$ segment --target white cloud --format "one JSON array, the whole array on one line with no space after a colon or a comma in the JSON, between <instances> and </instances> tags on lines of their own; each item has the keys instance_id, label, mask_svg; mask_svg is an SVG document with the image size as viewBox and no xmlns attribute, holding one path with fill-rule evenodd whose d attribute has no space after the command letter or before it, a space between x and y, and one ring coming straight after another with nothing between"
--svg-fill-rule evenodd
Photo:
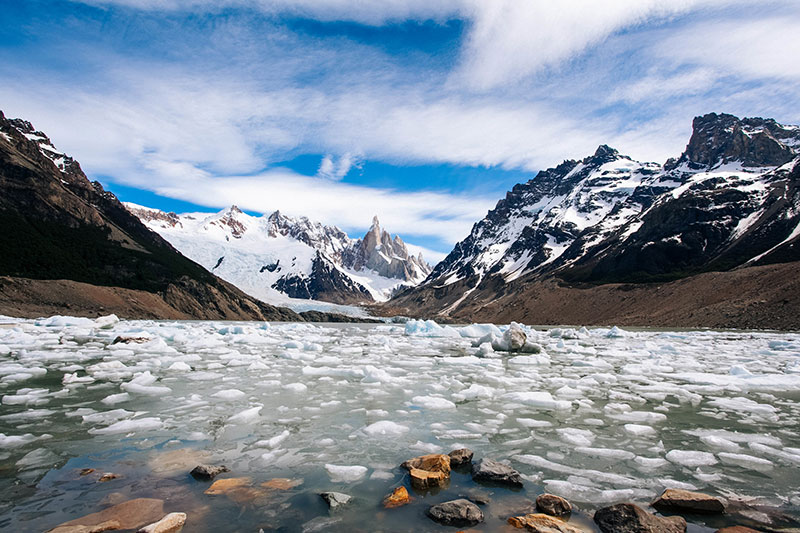
<instances>
[{"instance_id":1,"label":"white cloud","mask_svg":"<svg viewBox=\"0 0 800 533\"><path fill-rule=\"evenodd\" d=\"M350 171L354 167L359 168L361 163L359 158L348 152L339 157L338 161L334 155L326 154L322 159L320 165L317 171L317 176L321 178L337 181L342 180Z\"/></svg>"},{"instance_id":2,"label":"white cloud","mask_svg":"<svg viewBox=\"0 0 800 533\"><path fill-rule=\"evenodd\" d=\"M612 92L609 98L610 102L621 101L633 104L646 103L661 103L665 100L673 100L677 97L702 94L709 92L720 76L718 72L709 68L698 68L683 72L678 72L671 75L666 75L656 72L652 72L648 75L631 83L619 86Z\"/></svg>"}]
</instances>

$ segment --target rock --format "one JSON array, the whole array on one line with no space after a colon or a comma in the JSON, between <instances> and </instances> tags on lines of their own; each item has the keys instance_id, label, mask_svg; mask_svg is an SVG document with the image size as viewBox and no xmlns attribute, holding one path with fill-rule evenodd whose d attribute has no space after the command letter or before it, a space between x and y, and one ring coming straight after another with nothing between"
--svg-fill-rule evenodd
<instances>
[{"instance_id":1,"label":"rock","mask_svg":"<svg viewBox=\"0 0 800 533\"><path fill-rule=\"evenodd\" d=\"M572 509L570 502L563 498L552 494L545 493L538 496L536 500L537 509L543 513L553 516L563 516L571 513Z\"/></svg>"},{"instance_id":2,"label":"rock","mask_svg":"<svg viewBox=\"0 0 800 533\"><path fill-rule=\"evenodd\" d=\"M59 526L49 532L50 533L98 533L106 531L120 529L120 523L115 520L111 520L92 526L85 526L81 525L69 526Z\"/></svg>"},{"instance_id":3,"label":"rock","mask_svg":"<svg viewBox=\"0 0 800 533\"><path fill-rule=\"evenodd\" d=\"M136 344L140 344L148 342L152 340L151 338L147 337L118 336L112 341L112 344L116 344L123 343L130 344L132 343Z\"/></svg>"},{"instance_id":4,"label":"rock","mask_svg":"<svg viewBox=\"0 0 800 533\"><path fill-rule=\"evenodd\" d=\"M121 477L120 475L113 473L105 473L101 475L101 476L98 480L98 482L106 482Z\"/></svg>"},{"instance_id":5,"label":"rock","mask_svg":"<svg viewBox=\"0 0 800 533\"><path fill-rule=\"evenodd\" d=\"M412 487L419 490L424 490L432 488L445 486L449 481L449 475L442 472L434 472L413 468L409 472Z\"/></svg>"},{"instance_id":6,"label":"rock","mask_svg":"<svg viewBox=\"0 0 800 533\"><path fill-rule=\"evenodd\" d=\"M675 516L662 518L654 515L631 503L622 503L597 510L594 516L594 521L604 533L685 533L687 527L686 522L683 518Z\"/></svg>"},{"instance_id":7,"label":"rock","mask_svg":"<svg viewBox=\"0 0 800 533\"><path fill-rule=\"evenodd\" d=\"M210 495L218 495L227 493L232 490L250 485L251 481L250 477L242 477L240 478L228 478L215 481L209 488L204 491L205 494Z\"/></svg>"},{"instance_id":8,"label":"rock","mask_svg":"<svg viewBox=\"0 0 800 533\"><path fill-rule=\"evenodd\" d=\"M449 453L450 463L450 467L457 467L466 465L471 464L474 455L473 451L466 448L455 450Z\"/></svg>"},{"instance_id":9,"label":"rock","mask_svg":"<svg viewBox=\"0 0 800 533\"><path fill-rule=\"evenodd\" d=\"M478 482L486 482L507 485L521 488L523 485L521 477L517 471L506 465L490 459L483 458L477 463L473 464L472 471L472 479Z\"/></svg>"},{"instance_id":10,"label":"rock","mask_svg":"<svg viewBox=\"0 0 800 533\"><path fill-rule=\"evenodd\" d=\"M338 492L324 492L319 494L328 505L331 510L336 510L336 509L349 503L352 499L352 497L346 494Z\"/></svg>"},{"instance_id":11,"label":"rock","mask_svg":"<svg viewBox=\"0 0 800 533\"><path fill-rule=\"evenodd\" d=\"M228 467L221 465L218 466L201 464L193 468L190 473L195 479L207 481L212 479L222 473L230 471Z\"/></svg>"},{"instance_id":12,"label":"rock","mask_svg":"<svg viewBox=\"0 0 800 533\"><path fill-rule=\"evenodd\" d=\"M85 476L94 472L96 470L93 468L83 468L82 470L81 468L79 475L81 476Z\"/></svg>"},{"instance_id":13,"label":"rock","mask_svg":"<svg viewBox=\"0 0 800 533\"><path fill-rule=\"evenodd\" d=\"M720 513L724 512L725 508L724 504L718 499L709 495L701 493L678 489L667 489L650 505L660 511L696 513Z\"/></svg>"},{"instance_id":14,"label":"rock","mask_svg":"<svg viewBox=\"0 0 800 533\"><path fill-rule=\"evenodd\" d=\"M173 533L182 528L185 523L187 518L187 514L178 512L176 513L170 513L165 516L159 521L139 529L137 533Z\"/></svg>"},{"instance_id":15,"label":"rock","mask_svg":"<svg viewBox=\"0 0 800 533\"><path fill-rule=\"evenodd\" d=\"M520 351L525 345L527 340L527 336L520 326L513 321L505 332L504 331L503 338L504 342L507 347L508 351Z\"/></svg>"},{"instance_id":16,"label":"rock","mask_svg":"<svg viewBox=\"0 0 800 533\"><path fill-rule=\"evenodd\" d=\"M274 478L262 483L261 486L267 489L287 491L292 489L303 484L304 480L302 479Z\"/></svg>"},{"instance_id":17,"label":"rock","mask_svg":"<svg viewBox=\"0 0 800 533\"><path fill-rule=\"evenodd\" d=\"M401 486L395 489L392 493L388 495L384 498L383 503L384 508L393 508L400 507L409 503L410 503L411 499L406 488Z\"/></svg>"},{"instance_id":18,"label":"rock","mask_svg":"<svg viewBox=\"0 0 800 533\"><path fill-rule=\"evenodd\" d=\"M428 509L427 514L431 519L441 524L445 525L461 527L462 526L473 526L484 521L484 517L483 512L473 503L465 499L458 499L435 505Z\"/></svg>"},{"instance_id":19,"label":"rock","mask_svg":"<svg viewBox=\"0 0 800 533\"><path fill-rule=\"evenodd\" d=\"M491 499L489 494L483 491L471 490L464 494L459 494L458 498L464 498L470 501L479 505L486 505L490 503Z\"/></svg>"},{"instance_id":20,"label":"rock","mask_svg":"<svg viewBox=\"0 0 800 533\"><path fill-rule=\"evenodd\" d=\"M423 490L431 488L444 486L449 481L451 469L450 464L450 456L441 454L431 454L417 457L404 462L401 466L409 470L412 486L419 490Z\"/></svg>"},{"instance_id":21,"label":"rock","mask_svg":"<svg viewBox=\"0 0 800 533\"><path fill-rule=\"evenodd\" d=\"M433 472L443 472L449 476L451 469L450 456L441 454L428 454L430 455L419 456L405 461L401 466L409 470L414 469L418 469Z\"/></svg>"},{"instance_id":22,"label":"rock","mask_svg":"<svg viewBox=\"0 0 800 533\"><path fill-rule=\"evenodd\" d=\"M154 522L164 515L163 507L164 501L159 499L147 498L139 498L115 505L102 511L90 514L80 518L63 523L53 530L59 533L65 533L69 531L68 527L75 526L83 526L89 528L85 531L105 531L112 522L116 523L115 529L135 529L147 524ZM105 527L105 529L96 529L99 527Z\"/></svg>"},{"instance_id":23,"label":"rock","mask_svg":"<svg viewBox=\"0 0 800 533\"><path fill-rule=\"evenodd\" d=\"M744 526L732 526L719 529L714 533L762 533L758 531Z\"/></svg>"},{"instance_id":24,"label":"rock","mask_svg":"<svg viewBox=\"0 0 800 533\"><path fill-rule=\"evenodd\" d=\"M546 514L537 513L523 516L512 517L508 518L507 522L514 527L538 533L585 533L580 529L576 528L561 520Z\"/></svg>"}]
</instances>

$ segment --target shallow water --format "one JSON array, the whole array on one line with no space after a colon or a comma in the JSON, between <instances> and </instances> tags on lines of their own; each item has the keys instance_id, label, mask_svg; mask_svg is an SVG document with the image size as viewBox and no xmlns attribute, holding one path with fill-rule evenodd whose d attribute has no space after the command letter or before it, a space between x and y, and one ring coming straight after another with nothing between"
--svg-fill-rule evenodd
<instances>
[{"instance_id":1,"label":"shallow water","mask_svg":"<svg viewBox=\"0 0 800 533\"><path fill-rule=\"evenodd\" d=\"M486 333L501 335L506 326L443 327L418 321L403 326L124 321L55 318L0 326L0 491L0 530L41 531L131 497L164 498L166 511L184 511L190 516L185 531L331 530L380 531L448 530L425 517L428 506L478 489L491 497L482 531L503 531L506 517L527 510L527 502L545 489L568 498L581 510L571 519L590 530L593 509L623 500L645 504L667 487L695 489L722 497L773 506L795 518L800 508L800 334L782 333L526 329L529 340L541 347L541 353L514 355L475 346ZM476 455L510 462L526 479L523 491L477 486L466 472L455 472L446 490L414 494L414 504L385 511L379 502L394 488L409 481L398 465L411 456L469 447ZM219 477L249 477L246 490L228 496L203 494L210 484L193 480L187 472L198 462L226 464L232 472ZM344 491L356 498L345 511L331 514L317 493L328 490ZM732 518L689 517L695 532L734 522ZM303 482L288 490L271 490L260 485L276 477ZM148 342L110 344L117 336L148 337ZM103 471L122 477L103 483L96 482ZM81 477L82 468L96 471Z\"/></svg>"}]
</instances>

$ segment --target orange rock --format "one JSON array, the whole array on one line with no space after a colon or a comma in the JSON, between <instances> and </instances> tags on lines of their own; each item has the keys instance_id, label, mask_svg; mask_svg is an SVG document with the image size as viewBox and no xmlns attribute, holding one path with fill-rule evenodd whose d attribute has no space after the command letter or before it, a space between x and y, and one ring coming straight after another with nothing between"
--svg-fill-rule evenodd
<instances>
[{"instance_id":1,"label":"orange rock","mask_svg":"<svg viewBox=\"0 0 800 533\"><path fill-rule=\"evenodd\" d=\"M232 478L220 479L214 482L209 488L204 491L205 494L214 495L226 494L236 489L239 489L248 486L251 482L251 478L247 477L242 477L240 478Z\"/></svg>"},{"instance_id":2,"label":"orange rock","mask_svg":"<svg viewBox=\"0 0 800 533\"><path fill-rule=\"evenodd\" d=\"M62 533L70 531L69 526L85 526L87 531L104 531L96 528L104 526L107 530L111 524L116 523L116 529L134 529L153 522L164 516L163 506L165 501L159 499L145 498L138 498L111 507L62 524L53 530ZM73 527L72 531L80 531Z\"/></svg>"},{"instance_id":3,"label":"orange rock","mask_svg":"<svg viewBox=\"0 0 800 533\"><path fill-rule=\"evenodd\" d=\"M93 468L84 468L80 470L80 476L85 476L94 472L96 470Z\"/></svg>"},{"instance_id":4,"label":"orange rock","mask_svg":"<svg viewBox=\"0 0 800 533\"><path fill-rule=\"evenodd\" d=\"M261 486L268 489L279 490L290 490L298 486L303 484L303 479L273 478L261 484Z\"/></svg>"},{"instance_id":5,"label":"orange rock","mask_svg":"<svg viewBox=\"0 0 800 533\"><path fill-rule=\"evenodd\" d=\"M413 487L419 490L423 490L432 488L445 486L449 480L449 474L442 472L435 472L413 468L409 471L412 487Z\"/></svg>"},{"instance_id":6,"label":"orange rock","mask_svg":"<svg viewBox=\"0 0 800 533\"><path fill-rule=\"evenodd\" d=\"M104 473L98 480L98 482L106 482L121 477L120 475L113 473Z\"/></svg>"},{"instance_id":7,"label":"orange rock","mask_svg":"<svg viewBox=\"0 0 800 533\"><path fill-rule=\"evenodd\" d=\"M434 472L441 472L447 474L448 479L451 471L450 458L448 455L440 454L430 454L413 458L404 462L401 466L409 470L416 469Z\"/></svg>"},{"instance_id":8,"label":"orange rock","mask_svg":"<svg viewBox=\"0 0 800 533\"><path fill-rule=\"evenodd\" d=\"M582 530L572 526L561 520L542 513L535 513L522 516L512 517L508 518L507 522L514 527L540 533L583 533Z\"/></svg>"},{"instance_id":9,"label":"orange rock","mask_svg":"<svg viewBox=\"0 0 800 533\"><path fill-rule=\"evenodd\" d=\"M410 503L411 499L406 488L401 486L396 489L382 501L385 508L394 508L402 506Z\"/></svg>"}]
</instances>

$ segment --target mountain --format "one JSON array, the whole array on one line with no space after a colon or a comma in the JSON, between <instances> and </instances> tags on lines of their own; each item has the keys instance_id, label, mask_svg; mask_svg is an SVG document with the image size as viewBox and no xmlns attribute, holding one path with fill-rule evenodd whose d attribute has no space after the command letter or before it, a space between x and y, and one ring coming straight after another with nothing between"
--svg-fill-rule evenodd
<instances>
[{"instance_id":1,"label":"mountain","mask_svg":"<svg viewBox=\"0 0 800 533\"><path fill-rule=\"evenodd\" d=\"M609 283L624 284L663 283L711 272L726 272L732 269L800 260L800 127L782 125L770 119L745 118L713 113L694 119L692 136L683 154L662 164L636 161L603 144L594 154L579 161L569 160L537 174L533 179L513 187L433 271L422 284L397 296L391 306L465 319L500 299L523 312L536 302L520 302L510 295L520 295L525 287L548 280L575 286L591 287Z\"/></svg>"},{"instance_id":2,"label":"mountain","mask_svg":"<svg viewBox=\"0 0 800 533\"><path fill-rule=\"evenodd\" d=\"M0 245L0 313L16 316L35 316L48 313L87 314L115 312L125 317L271 320L303 320L294 312L264 304L218 278L181 254L127 211L117 199L97 182L90 182L76 161L56 149L48 137L24 120L8 119L0 112Z\"/></svg>"},{"instance_id":3,"label":"mountain","mask_svg":"<svg viewBox=\"0 0 800 533\"><path fill-rule=\"evenodd\" d=\"M175 214L126 203L127 208L184 254L251 295L264 301L294 305L298 303L287 299L317 300L341 304L351 304L387 300L398 288L416 285L430 273L430 268L421 255L411 255L399 235L392 238L375 217L369 230L362 239L354 240L339 228L324 225L304 217L292 218L277 211L267 216L256 217L243 213L236 205L214 214L203 213Z\"/></svg>"}]
</instances>

